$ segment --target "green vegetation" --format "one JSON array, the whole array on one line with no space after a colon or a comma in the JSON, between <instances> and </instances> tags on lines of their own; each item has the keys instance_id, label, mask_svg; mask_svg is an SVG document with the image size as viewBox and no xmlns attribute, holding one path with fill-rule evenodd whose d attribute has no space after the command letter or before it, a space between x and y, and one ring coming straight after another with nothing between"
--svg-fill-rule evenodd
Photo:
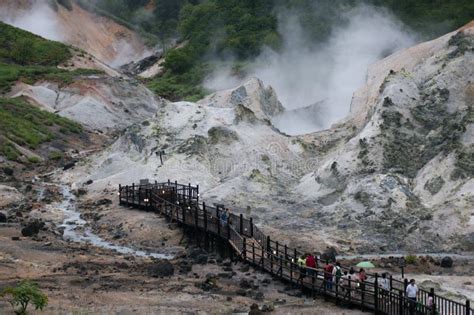
<instances>
[{"instance_id":1,"label":"green vegetation","mask_svg":"<svg viewBox=\"0 0 474 315\"><path fill-rule=\"evenodd\" d=\"M74 78L81 75L87 75L100 73L101 71L85 69L79 69L72 71L63 70L57 68L58 65L65 62L71 58L71 53L69 49L66 45L56 42L47 40L35 35L4 23L0 21L0 94L8 92L13 84L19 80L31 84L41 79L57 82L61 84L68 84L72 83Z\"/></svg>"},{"instance_id":2,"label":"green vegetation","mask_svg":"<svg viewBox=\"0 0 474 315\"><path fill-rule=\"evenodd\" d=\"M417 261L417 256L415 255L410 255L412 254L405 256L405 260L406 264L415 264Z\"/></svg>"},{"instance_id":3,"label":"green vegetation","mask_svg":"<svg viewBox=\"0 0 474 315\"><path fill-rule=\"evenodd\" d=\"M62 152L58 151L53 151L49 153L48 158L51 160L59 160L63 158L63 156L64 156Z\"/></svg>"},{"instance_id":4,"label":"green vegetation","mask_svg":"<svg viewBox=\"0 0 474 315\"><path fill-rule=\"evenodd\" d=\"M26 314L26 311L30 303L34 306L36 310L42 310L46 307L48 303L48 299L46 295L38 288L37 284L27 280L23 280L15 287L6 287L1 294L2 297L9 297L8 300L14 310L15 314L22 315Z\"/></svg>"},{"instance_id":5,"label":"green vegetation","mask_svg":"<svg viewBox=\"0 0 474 315\"><path fill-rule=\"evenodd\" d=\"M0 21L0 61L8 63L13 63L21 65L29 65L56 66L64 62L71 58L71 54L68 47L65 45L57 42L46 40L38 36L11 26Z\"/></svg>"},{"instance_id":6,"label":"green vegetation","mask_svg":"<svg viewBox=\"0 0 474 315\"><path fill-rule=\"evenodd\" d=\"M37 149L41 143L53 140L61 135L68 134L77 134L82 131L82 127L78 124L65 118L61 117L56 114L47 112L29 104L21 99L10 99L0 98L0 154L11 160L18 160L21 154L16 148L15 144L28 147L30 149Z\"/></svg>"},{"instance_id":7,"label":"green vegetation","mask_svg":"<svg viewBox=\"0 0 474 315\"><path fill-rule=\"evenodd\" d=\"M409 27L427 39L436 37L463 25L474 18L474 2L469 0L422 0L418 1L406 0L322 0L318 1L306 0L155 0L151 6L149 0L97 0L93 6L90 1L80 0L79 3L85 7L108 16L129 27L138 30L148 38L153 37L152 43L159 43L166 50L170 45L171 40L179 38L184 41L184 45L166 52L165 74L149 81L148 85L155 93L173 100L183 99L194 100L200 98L207 92L201 87L201 83L217 61L233 57L234 68L238 72L239 67L259 54L264 46L278 50L281 46L281 40L277 27L277 17L279 13L290 13L295 15L310 39L315 45L320 44L329 37L334 27L347 24L347 12L359 4L370 4L391 11Z\"/></svg>"}]
</instances>

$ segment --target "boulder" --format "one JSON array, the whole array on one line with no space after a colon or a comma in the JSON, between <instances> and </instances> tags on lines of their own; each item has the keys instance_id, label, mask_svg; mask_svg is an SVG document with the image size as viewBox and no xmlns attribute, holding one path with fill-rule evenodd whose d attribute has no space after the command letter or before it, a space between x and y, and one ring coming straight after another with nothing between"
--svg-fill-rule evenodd
<instances>
[{"instance_id":1,"label":"boulder","mask_svg":"<svg viewBox=\"0 0 474 315\"><path fill-rule=\"evenodd\" d=\"M254 303L250 307L250 312L247 314L252 315L260 315L263 313L260 310L258 305Z\"/></svg>"},{"instance_id":2,"label":"boulder","mask_svg":"<svg viewBox=\"0 0 474 315\"><path fill-rule=\"evenodd\" d=\"M0 223L4 223L7 222L7 217L4 213L0 212Z\"/></svg>"},{"instance_id":3,"label":"boulder","mask_svg":"<svg viewBox=\"0 0 474 315\"><path fill-rule=\"evenodd\" d=\"M453 259L451 257L447 256L446 256L442 258L441 263L441 267L446 268L451 268L453 265Z\"/></svg>"},{"instance_id":4,"label":"boulder","mask_svg":"<svg viewBox=\"0 0 474 315\"><path fill-rule=\"evenodd\" d=\"M148 268L148 274L151 276L156 278L161 277L168 277L173 275L174 273L174 266L167 260L161 260L159 261Z\"/></svg>"},{"instance_id":5,"label":"boulder","mask_svg":"<svg viewBox=\"0 0 474 315\"><path fill-rule=\"evenodd\" d=\"M112 204L112 201L110 199L104 198L102 199L100 199L95 202L96 207L97 206L108 205Z\"/></svg>"},{"instance_id":6,"label":"boulder","mask_svg":"<svg viewBox=\"0 0 474 315\"><path fill-rule=\"evenodd\" d=\"M38 221L39 220L35 220L31 222L30 222L21 230L21 234L25 237L29 237L37 235L39 232L44 226L45 225L44 222Z\"/></svg>"}]
</instances>

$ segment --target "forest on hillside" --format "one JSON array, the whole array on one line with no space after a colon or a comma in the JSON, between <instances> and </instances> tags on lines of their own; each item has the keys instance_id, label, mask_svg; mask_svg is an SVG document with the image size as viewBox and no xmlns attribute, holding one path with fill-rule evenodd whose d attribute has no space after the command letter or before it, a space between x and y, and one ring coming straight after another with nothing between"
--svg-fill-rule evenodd
<instances>
[{"instance_id":1,"label":"forest on hillside","mask_svg":"<svg viewBox=\"0 0 474 315\"><path fill-rule=\"evenodd\" d=\"M205 93L200 84L207 73L211 71L216 60L220 60L232 56L235 73L246 62L259 55L263 47L269 47L277 51L283 42L278 29L279 14L290 12L294 14L312 42L316 44L324 41L329 37L334 27L348 22L346 12L359 5L370 5L392 13L410 29L418 34L421 39L431 39L453 30L474 19L474 2L469 0L330 0L192 0L97 0L93 2L85 0L78 0L83 6L111 16L138 30L153 43L165 48L171 47L173 41L187 41L183 48L169 49L166 53L165 74L148 82L149 87L157 93L172 100L183 99L195 100L201 98Z\"/></svg>"}]
</instances>

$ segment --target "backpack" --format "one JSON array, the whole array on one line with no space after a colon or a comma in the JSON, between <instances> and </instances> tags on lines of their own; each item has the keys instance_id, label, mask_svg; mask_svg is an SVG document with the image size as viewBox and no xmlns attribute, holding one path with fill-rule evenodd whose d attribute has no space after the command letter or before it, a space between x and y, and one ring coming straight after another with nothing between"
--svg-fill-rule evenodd
<instances>
[{"instance_id":1,"label":"backpack","mask_svg":"<svg viewBox=\"0 0 474 315\"><path fill-rule=\"evenodd\" d=\"M335 267L336 269L336 274L335 272L336 278L341 278L342 274L341 268L337 266Z\"/></svg>"}]
</instances>

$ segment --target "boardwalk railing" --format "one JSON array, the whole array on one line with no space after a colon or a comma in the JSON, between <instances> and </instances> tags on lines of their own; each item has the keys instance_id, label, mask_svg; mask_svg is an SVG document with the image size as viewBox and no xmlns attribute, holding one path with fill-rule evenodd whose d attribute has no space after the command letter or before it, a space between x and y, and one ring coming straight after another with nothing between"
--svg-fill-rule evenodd
<instances>
[{"instance_id":1,"label":"boardwalk railing","mask_svg":"<svg viewBox=\"0 0 474 315\"><path fill-rule=\"evenodd\" d=\"M406 297L405 292L407 280L401 281L390 276L389 281L389 290L385 290L379 287L379 274L368 274L368 280L362 283L358 281L355 274L344 276L338 279L326 273L322 268L310 268L297 265L297 261L304 253L273 240L262 232L253 222L252 218L246 219L242 214L238 215L232 213L226 221L220 220L224 207L220 206L212 207L199 200L199 186L184 185L169 181L168 182L126 186L119 186L119 198L120 204L157 212L188 227L194 228L208 235L213 235L228 243L232 250L245 261L268 272L282 280L309 293L313 296L320 295L341 305L355 305L364 309L370 309L376 314L398 315L421 314L474 315L474 311L470 306L470 300L461 303L436 295L434 291L419 290L416 302ZM433 306L428 306L429 295L433 297ZM322 266L323 261L317 260L318 266ZM347 267L341 266L343 271L349 271Z\"/></svg>"}]
</instances>

